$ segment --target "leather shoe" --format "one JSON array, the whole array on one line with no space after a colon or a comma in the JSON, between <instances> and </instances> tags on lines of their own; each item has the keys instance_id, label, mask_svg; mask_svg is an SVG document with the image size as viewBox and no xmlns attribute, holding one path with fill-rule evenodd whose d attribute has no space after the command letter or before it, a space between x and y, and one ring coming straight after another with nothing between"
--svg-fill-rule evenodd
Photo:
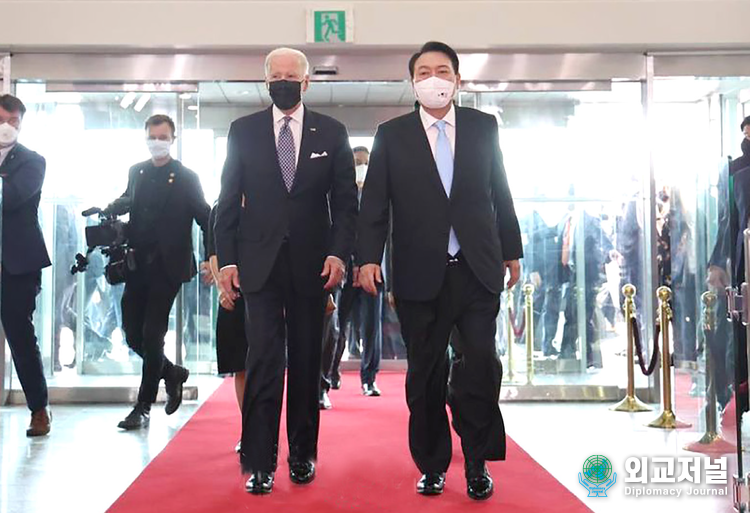
<instances>
[{"instance_id":1,"label":"leather shoe","mask_svg":"<svg viewBox=\"0 0 750 513\"><path fill-rule=\"evenodd\" d=\"M308 484L314 480L315 476L315 466L313 462L309 461L303 461L299 462L289 462L290 478L293 483L300 485Z\"/></svg>"},{"instance_id":2,"label":"leather shoe","mask_svg":"<svg viewBox=\"0 0 750 513\"><path fill-rule=\"evenodd\" d=\"M334 390L339 390L341 387L341 379L340 377L336 377L331 379L331 388Z\"/></svg>"},{"instance_id":3,"label":"leather shoe","mask_svg":"<svg viewBox=\"0 0 750 513\"><path fill-rule=\"evenodd\" d=\"M51 431L51 413L47 407L32 413L29 427L25 433L29 437L45 436Z\"/></svg>"},{"instance_id":4,"label":"leather shoe","mask_svg":"<svg viewBox=\"0 0 750 513\"><path fill-rule=\"evenodd\" d=\"M445 473L425 473L421 478L417 484L417 492L422 495L428 496L433 495L439 495L443 493L445 482Z\"/></svg>"},{"instance_id":5,"label":"leather shoe","mask_svg":"<svg viewBox=\"0 0 750 513\"><path fill-rule=\"evenodd\" d=\"M168 398L165 408L165 412L169 415L175 413L181 404L183 397L183 386L189 376L189 370L183 367L175 365L173 369L172 374L169 378L165 378L165 387Z\"/></svg>"},{"instance_id":6,"label":"leather shoe","mask_svg":"<svg viewBox=\"0 0 750 513\"><path fill-rule=\"evenodd\" d=\"M363 384L362 387L363 395L370 397L379 397L381 394L381 392L375 383L370 384Z\"/></svg>"},{"instance_id":7,"label":"leather shoe","mask_svg":"<svg viewBox=\"0 0 750 513\"><path fill-rule=\"evenodd\" d=\"M274 472L253 472L251 476L246 483L246 490L247 492L255 495L270 494L272 491L274 483Z\"/></svg>"},{"instance_id":8,"label":"leather shoe","mask_svg":"<svg viewBox=\"0 0 750 513\"><path fill-rule=\"evenodd\" d=\"M150 420L150 406L146 403L137 403L128 416L118 424L118 428L126 430L134 430L148 427Z\"/></svg>"},{"instance_id":9,"label":"leather shoe","mask_svg":"<svg viewBox=\"0 0 750 513\"><path fill-rule=\"evenodd\" d=\"M324 390L322 390L320 395L319 404L319 409L322 410L328 410L332 409L332 404L329 397L327 392Z\"/></svg>"},{"instance_id":10,"label":"leather shoe","mask_svg":"<svg viewBox=\"0 0 750 513\"><path fill-rule=\"evenodd\" d=\"M493 492L493 481L487 469L484 461L472 461L465 464L465 472L467 483L467 493L470 498L476 500L485 500L492 496Z\"/></svg>"}]
</instances>

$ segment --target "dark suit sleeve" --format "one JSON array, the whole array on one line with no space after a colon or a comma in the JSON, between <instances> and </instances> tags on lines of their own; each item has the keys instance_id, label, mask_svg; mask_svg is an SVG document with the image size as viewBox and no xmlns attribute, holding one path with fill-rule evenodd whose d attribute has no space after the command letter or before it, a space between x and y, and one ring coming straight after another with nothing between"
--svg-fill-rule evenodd
<instances>
[{"instance_id":1,"label":"dark suit sleeve","mask_svg":"<svg viewBox=\"0 0 750 513\"><path fill-rule=\"evenodd\" d=\"M237 234L239 226L241 210L242 165L239 152L238 130L234 122L230 127L227 144L227 154L221 178L221 190L218 202L214 230L215 242L219 268L238 264L238 245Z\"/></svg>"},{"instance_id":2,"label":"dark suit sleeve","mask_svg":"<svg viewBox=\"0 0 750 513\"><path fill-rule=\"evenodd\" d=\"M44 181L46 169L46 162L44 158L39 155L33 154L30 158L21 164L15 172L5 178L3 184L3 210L7 212L15 210L21 207L28 201L34 197L41 191Z\"/></svg>"},{"instance_id":3,"label":"dark suit sleeve","mask_svg":"<svg viewBox=\"0 0 750 513\"><path fill-rule=\"evenodd\" d=\"M363 190L358 221L357 256L359 265L372 264L381 265L385 243L388 236L390 205L387 147L384 128L380 127L375 136L367 174Z\"/></svg>"},{"instance_id":4,"label":"dark suit sleeve","mask_svg":"<svg viewBox=\"0 0 750 513\"><path fill-rule=\"evenodd\" d=\"M348 262L354 249L356 221L358 206L356 179L353 154L350 145L346 129L342 126L337 138L336 148L333 163L333 182L330 195L332 226L332 238L328 256L336 256L344 262Z\"/></svg>"},{"instance_id":5,"label":"dark suit sleeve","mask_svg":"<svg viewBox=\"0 0 750 513\"><path fill-rule=\"evenodd\" d=\"M208 228L207 232L205 236L205 259L208 260L212 257L216 255L215 242L215 236L214 231L216 215L216 205L211 210L209 215Z\"/></svg>"},{"instance_id":6,"label":"dark suit sleeve","mask_svg":"<svg viewBox=\"0 0 750 513\"><path fill-rule=\"evenodd\" d=\"M198 176L193 173L193 186L191 191L190 206L193 217L202 230L204 255L208 258L209 252L209 239L208 235L209 229L209 219L211 208L205 200L204 192Z\"/></svg>"},{"instance_id":7,"label":"dark suit sleeve","mask_svg":"<svg viewBox=\"0 0 750 513\"><path fill-rule=\"evenodd\" d=\"M709 261L709 265L719 267L723 269L727 267L727 263L731 253L731 234L729 190L729 166L724 166L719 177L717 203L718 201L718 216L717 239Z\"/></svg>"},{"instance_id":8,"label":"dark suit sleeve","mask_svg":"<svg viewBox=\"0 0 750 513\"><path fill-rule=\"evenodd\" d=\"M509 188L503 162L503 158L499 143L499 134L497 125L493 117L490 123L490 129L493 158L491 180L492 193L495 208L498 232L502 244L504 261L520 259L523 255L522 240L519 225L515 211L512 197Z\"/></svg>"}]
</instances>

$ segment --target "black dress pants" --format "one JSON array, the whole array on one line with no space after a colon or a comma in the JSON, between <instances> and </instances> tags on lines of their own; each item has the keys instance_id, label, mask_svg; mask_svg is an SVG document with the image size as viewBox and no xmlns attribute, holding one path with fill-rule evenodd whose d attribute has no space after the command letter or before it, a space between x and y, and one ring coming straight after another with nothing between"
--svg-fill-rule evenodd
<instances>
[{"instance_id":1,"label":"black dress pants","mask_svg":"<svg viewBox=\"0 0 750 513\"><path fill-rule=\"evenodd\" d=\"M452 445L446 402L451 406L454 427L460 436L464 455L467 460L500 460L505 458L506 446L504 423L498 404L502 375L502 369L495 345L496 321L499 310L499 296L487 290L479 281L465 262L460 261L447 267L444 283L436 299L429 301L408 301L396 299L396 305L407 350L408 366L406 385L407 402L410 411L409 442L412 456L421 473L446 472L451 459ZM455 326L460 336L453 339L455 358L448 364L449 339Z\"/></svg>"},{"instance_id":2,"label":"black dress pants","mask_svg":"<svg viewBox=\"0 0 750 513\"><path fill-rule=\"evenodd\" d=\"M160 379L171 377L175 365L164 356L164 338L168 331L170 312L181 285L170 282L161 258L157 257L152 262L139 265L138 270L130 275L125 285L122 301L123 326L128 346L143 359L141 383L137 401L151 404L156 401Z\"/></svg>"},{"instance_id":3,"label":"black dress pants","mask_svg":"<svg viewBox=\"0 0 750 513\"><path fill-rule=\"evenodd\" d=\"M271 472L276 470L280 421L284 387L284 372L287 368L287 429L290 462L316 460L319 425L319 395L321 364L321 353L326 296L321 284L320 293L311 296L298 293L293 284L288 245L284 244L280 250L269 279L260 291L245 294L248 346L246 366L246 384L243 407L243 419L241 463L244 472Z\"/></svg>"},{"instance_id":4,"label":"black dress pants","mask_svg":"<svg viewBox=\"0 0 750 513\"><path fill-rule=\"evenodd\" d=\"M48 406L48 391L40 352L33 323L33 316L36 306L36 297L40 291L41 283L41 271L18 275L9 274L3 266L1 274L2 284L0 302L0 315L18 377L26 398L28 407L33 413Z\"/></svg>"}]
</instances>

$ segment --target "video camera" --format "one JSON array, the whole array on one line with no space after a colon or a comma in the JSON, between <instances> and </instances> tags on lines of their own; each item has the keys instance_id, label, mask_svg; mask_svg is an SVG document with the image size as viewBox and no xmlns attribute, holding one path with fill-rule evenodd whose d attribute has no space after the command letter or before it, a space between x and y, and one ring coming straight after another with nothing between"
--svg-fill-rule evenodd
<instances>
[{"instance_id":1,"label":"video camera","mask_svg":"<svg viewBox=\"0 0 750 513\"><path fill-rule=\"evenodd\" d=\"M136 269L135 251L129 247L127 234L128 224L122 221L118 220L118 216L127 212L127 205L117 201L104 210L97 208L89 208L82 213L83 217L99 216L99 224L85 227L85 232L87 247L87 251L85 255L78 253L75 258L76 262L71 269L71 274L85 272L89 264L89 256L98 248L109 260L105 268L105 278L109 284L114 285L125 282L129 273Z\"/></svg>"}]
</instances>

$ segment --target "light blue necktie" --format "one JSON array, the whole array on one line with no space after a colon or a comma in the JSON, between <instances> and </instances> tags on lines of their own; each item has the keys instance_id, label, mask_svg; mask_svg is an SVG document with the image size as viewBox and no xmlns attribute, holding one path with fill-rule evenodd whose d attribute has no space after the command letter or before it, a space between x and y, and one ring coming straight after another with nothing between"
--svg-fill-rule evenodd
<instances>
[{"instance_id":1,"label":"light blue necktie","mask_svg":"<svg viewBox=\"0 0 750 513\"><path fill-rule=\"evenodd\" d=\"M454 161L450 141L445 131L446 125L446 120L439 120L434 125L439 131L436 145L435 160L441 180L447 196L450 198L454 171ZM460 244L452 226L450 230L448 249L448 255L455 256L460 250Z\"/></svg>"}]
</instances>

